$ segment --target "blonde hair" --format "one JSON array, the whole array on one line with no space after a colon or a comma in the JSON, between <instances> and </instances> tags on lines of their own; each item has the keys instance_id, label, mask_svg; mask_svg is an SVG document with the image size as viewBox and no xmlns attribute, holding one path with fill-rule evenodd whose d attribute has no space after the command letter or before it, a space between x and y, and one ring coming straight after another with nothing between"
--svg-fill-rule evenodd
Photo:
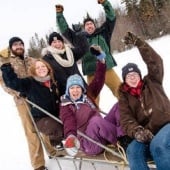
<instances>
[{"instance_id":1,"label":"blonde hair","mask_svg":"<svg viewBox=\"0 0 170 170\"><path fill-rule=\"evenodd\" d=\"M50 77L53 83L57 85L57 83L54 77L54 75L52 67L51 68L50 64L48 64L45 60L41 59L34 59L31 65L28 70L29 77L30 76L34 77L37 76L36 71L36 62L41 62L46 66L48 70L48 74Z\"/></svg>"}]
</instances>

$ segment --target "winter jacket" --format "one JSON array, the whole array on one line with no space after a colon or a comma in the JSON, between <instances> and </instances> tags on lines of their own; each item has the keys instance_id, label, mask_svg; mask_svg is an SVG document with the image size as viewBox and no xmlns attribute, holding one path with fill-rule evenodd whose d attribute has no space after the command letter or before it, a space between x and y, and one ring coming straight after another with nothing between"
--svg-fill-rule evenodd
<instances>
[{"instance_id":1,"label":"winter jacket","mask_svg":"<svg viewBox=\"0 0 170 170\"><path fill-rule=\"evenodd\" d=\"M87 126L90 119L95 116L100 116L99 111L96 107L93 101L96 97L100 91L103 86L105 78L105 72L106 68L105 64L101 63L102 62L97 62L97 69L95 74L95 78L93 79L92 83L87 86L87 94L88 95L84 94L82 100L75 102L73 102L70 98L65 95L62 96L61 101L60 113L60 117L63 123L64 127L64 136L66 137L71 134L77 136L77 130L80 130L81 132L85 132Z\"/></svg>"},{"instance_id":2,"label":"winter jacket","mask_svg":"<svg viewBox=\"0 0 170 170\"><path fill-rule=\"evenodd\" d=\"M65 92L66 81L69 76L74 74L78 74L83 78L79 70L77 65L77 61L85 54L89 47L86 39L84 36L78 36L74 41L74 48L70 48L73 54L74 60L74 62L72 66L66 67L60 64L56 61L54 57L48 49L48 47L42 51L43 59L48 62L51 66L53 68L54 72L55 79L56 79L58 83L58 87L59 89L60 95L63 95ZM66 60L67 60L67 55L65 51L63 54L59 53L60 57Z\"/></svg>"},{"instance_id":3,"label":"winter jacket","mask_svg":"<svg viewBox=\"0 0 170 170\"><path fill-rule=\"evenodd\" d=\"M89 45L95 44L99 45L106 54L106 63L107 69L111 69L112 67L117 65L116 62L113 57L110 50L110 42L112 34L115 24L116 19L114 11L109 1L108 0L104 0L106 1L102 4L104 8L106 15L106 20L101 27L96 29L96 30L93 34L89 35L90 34L85 33ZM93 55L88 51L83 57L82 60L82 70L84 75L92 75L95 73L96 67L96 57ZM74 35L73 31L70 29L69 28L67 23L62 13L57 13L57 22L59 26L60 30L65 37L71 42L73 41L75 36Z\"/></svg>"},{"instance_id":4,"label":"winter jacket","mask_svg":"<svg viewBox=\"0 0 170 170\"><path fill-rule=\"evenodd\" d=\"M14 54L9 54L11 55L7 58L1 58L0 56L0 65L4 64L5 63L11 63L12 67L13 67L14 71L18 76L19 78L23 78L27 77L27 70L31 62L31 58L30 57L26 57L24 58L17 56L12 55ZM14 98L15 102L19 104L19 103L23 103L21 98L19 92L18 92L7 87L6 86L2 78L2 74L0 70L0 77L2 88L8 93L13 96L14 96Z\"/></svg>"},{"instance_id":5,"label":"winter jacket","mask_svg":"<svg viewBox=\"0 0 170 170\"><path fill-rule=\"evenodd\" d=\"M33 78L18 78L11 65L6 65L1 67L2 73L3 78L5 83L7 87L11 88L19 92L24 94L27 98L27 99L36 104L55 116L58 117L59 111L59 97L56 92L57 88L55 84L51 84L51 88L49 88L43 85L43 83L38 81ZM32 106L31 108L31 112L34 118L41 118L47 116L47 115L38 109Z\"/></svg>"},{"instance_id":6,"label":"winter jacket","mask_svg":"<svg viewBox=\"0 0 170 170\"><path fill-rule=\"evenodd\" d=\"M140 125L147 129L148 129L154 134L155 134L166 124L170 122L170 102L163 88L163 62L160 56L146 43L142 41L137 45L137 46L144 62L146 63L148 71L148 73L143 79L143 85L141 94L139 98L133 96L123 89L123 84L121 85L120 90L120 98L119 102L120 110L120 116L121 124L126 134L134 139L134 135L137 129Z\"/></svg>"}]
</instances>

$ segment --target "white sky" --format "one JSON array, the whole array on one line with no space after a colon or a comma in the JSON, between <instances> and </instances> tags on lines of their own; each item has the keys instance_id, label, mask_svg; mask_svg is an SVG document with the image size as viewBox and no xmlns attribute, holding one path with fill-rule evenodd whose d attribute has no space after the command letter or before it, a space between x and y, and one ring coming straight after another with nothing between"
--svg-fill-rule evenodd
<instances>
[{"instance_id":1,"label":"white sky","mask_svg":"<svg viewBox=\"0 0 170 170\"><path fill-rule=\"evenodd\" d=\"M97 4L97 0L58 0L54 1L44 0L0 0L0 23L1 21L0 28L0 49L7 47L9 39L13 36L18 36L22 38L27 46L29 39L34 35L35 31L41 37L48 33L52 30L56 30L55 17L56 16L55 9L55 4L60 4L64 5L64 14L69 24L81 22L83 21L83 17L86 16L87 11L93 18L97 18L101 10L103 10L101 5ZM120 0L110 0L111 4L115 7L120 6Z\"/></svg>"},{"instance_id":2,"label":"white sky","mask_svg":"<svg viewBox=\"0 0 170 170\"><path fill-rule=\"evenodd\" d=\"M24 136L23 130L21 124L20 119L16 110L12 97L4 92L0 86L0 112L1 116L0 129L1 138L0 143L0 170L31 170L30 160L29 159L26 140ZM170 39L170 35L168 35L156 40L149 42L154 49L160 54L163 60L164 64L164 87L167 94L170 99L170 83L169 79L170 67L169 68L170 63L169 56L170 50L169 45ZM146 74L146 66L143 61L137 49L133 47L133 49L120 53L114 55L118 65L115 70L121 78L121 68L129 62L135 62L139 67L141 71L143 76ZM116 101L109 89L104 86L102 90L100 101L101 108L107 113ZM66 161L62 161L61 164L63 170L74 170L75 168L72 162ZM54 170L59 169L57 165L56 161L52 161L47 158L46 160L49 170ZM83 164L82 170L93 170L92 165ZM114 170L113 166L107 168L102 166L102 164L99 164L97 170L101 170L105 169L110 170Z\"/></svg>"}]
</instances>

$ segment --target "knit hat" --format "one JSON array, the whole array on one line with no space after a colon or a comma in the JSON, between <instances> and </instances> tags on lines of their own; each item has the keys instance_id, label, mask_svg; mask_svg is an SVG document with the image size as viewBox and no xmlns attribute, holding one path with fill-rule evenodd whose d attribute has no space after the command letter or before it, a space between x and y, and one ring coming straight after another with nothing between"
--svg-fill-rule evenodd
<instances>
[{"instance_id":1,"label":"knit hat","mask_svg":"<svg viewBox=\"0 0 170 170\"><path fill-rule=\"evenodd\" d=\"M140 76L141 78L141 72L138 67L135 63L129 63L125 65L122 69L122 77L125 82L125 78L128 73L133 72L137 72Z\"/></svg>"},{"instance_id":2,"label":"knit hat","mask_svg":"<svg viewBox=\"0 0 170 170\"><path fill-rule=\"evenodd\" d=\"M94 23L95 26L95 23L93 19L89 17L85 18L83 21L83 25L87 24L85 23L90 21Z\"/></svg>"},{"instance_id":3,"label":"knit hat","mask_svg":"<svg viewBox=\"0 0 170 170\"><path fill-rule=\"evenodd\" d=\"M48 41L50 46L51 44L54 40L59 40L63 42L64 42L64 40L60 34L56 32L54 32L50 34L49 36L49 40Z\"/></svg>"},{"instance_id":4,"label":"knit hat","mask_svg":"<svg viewBox=\"0 0 170 170\"><path fill-rule=\"evenodd\" d=\"M24 43L22 39L18 37L12 37L9 41L9 48L11 49L14 42L18 42L19 40L24 46Z\"/></svg>"},{"instance_id":5,"label":"knit hat","mask_svg":"<svg viewBox=\"0 0 170 170\"><path fill-rule=\"evenodd\" d=\"M68 97L69 95L69 88L74 85L79 85L81 87L83 87L81 88L85 91L84 92L86 91L84 85L84 83L80 75L76 74L69 76L67 80L66 91L65 93Z\"/></svg>"}]
</instances>

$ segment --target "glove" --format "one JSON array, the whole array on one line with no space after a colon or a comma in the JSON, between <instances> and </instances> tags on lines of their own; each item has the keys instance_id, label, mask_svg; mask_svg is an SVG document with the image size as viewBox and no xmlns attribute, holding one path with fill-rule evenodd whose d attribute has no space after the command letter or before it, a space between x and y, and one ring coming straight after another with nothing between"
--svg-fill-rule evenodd
<instances>
[{"instance_id":1,"label":"glove","mask_svg":"<svg viewBox=\"0 0 170 170\"><path fill-rule=\"evenodd\" d=\"M105 52L100 52L102 53L96 56L98 60L102 61L105 60L106 55Z\"/></svg>"},{"instance_id":2,"label":"glove","mask_svg":"<svg viewBox=\"0 0 170 170\"><path fill-rule=\"evenodd\" d=\"M97 0L98 4L102 4L106 1L104 0L98 0L98 2Z\"/></svg>"},{"instance_id":3,"label":"glove","mask_svg":"<svg viewBox=\"0 0 170 170\"><path fill-rule=\"evenodd\" d=\"M135 139L139 142L146 143L151 141L153 137L154 137L152 133L149 129L139 128L138 128L135 134Z\"/></svg>"},{"instance_id":4,"label":"glove","mask_svg":"<svg viewBox=\"0 0 170 170\"><path fill-rule=\"evenodd\" d=\"M128 45L129 44L131 44L136 45L136 44L139 39L138 37L131 32L127 32L127 33L124 38L123 41L124 43Z\"/></svg>"},{"instance_id":5,"label":"glove","mask_svg":"<svg viewBox=\"0 0 170 170\"><path fill-rule=\"evenodd\" d=\"M68 154L68 155L73 156L75 156L77 154L80 147L80 143L76 136L72 135L69 135L66 139L64 143L64 147L66 151Z\"/></svg>"},{"instance_id":6,"label":"glove","mask_svg":"<svg viewBox=\"0 0 170 170\"><path fill-rule=\"evenodd\" d=\"M80 23L78 24L72 24L72 27L75 32L81 32L82 29Z\"/></svg>"},{"instance_id":7,"label":"glove","mask_svg":"<svg viewBox=\"0 0 170 170\"><path fill-rule=\"evenodd\" d=\"M56 6L55 4L56 10L57 13L61 13L65 10L64 9L63 5L57 4Z\"/></svg>"}]
</instances>

